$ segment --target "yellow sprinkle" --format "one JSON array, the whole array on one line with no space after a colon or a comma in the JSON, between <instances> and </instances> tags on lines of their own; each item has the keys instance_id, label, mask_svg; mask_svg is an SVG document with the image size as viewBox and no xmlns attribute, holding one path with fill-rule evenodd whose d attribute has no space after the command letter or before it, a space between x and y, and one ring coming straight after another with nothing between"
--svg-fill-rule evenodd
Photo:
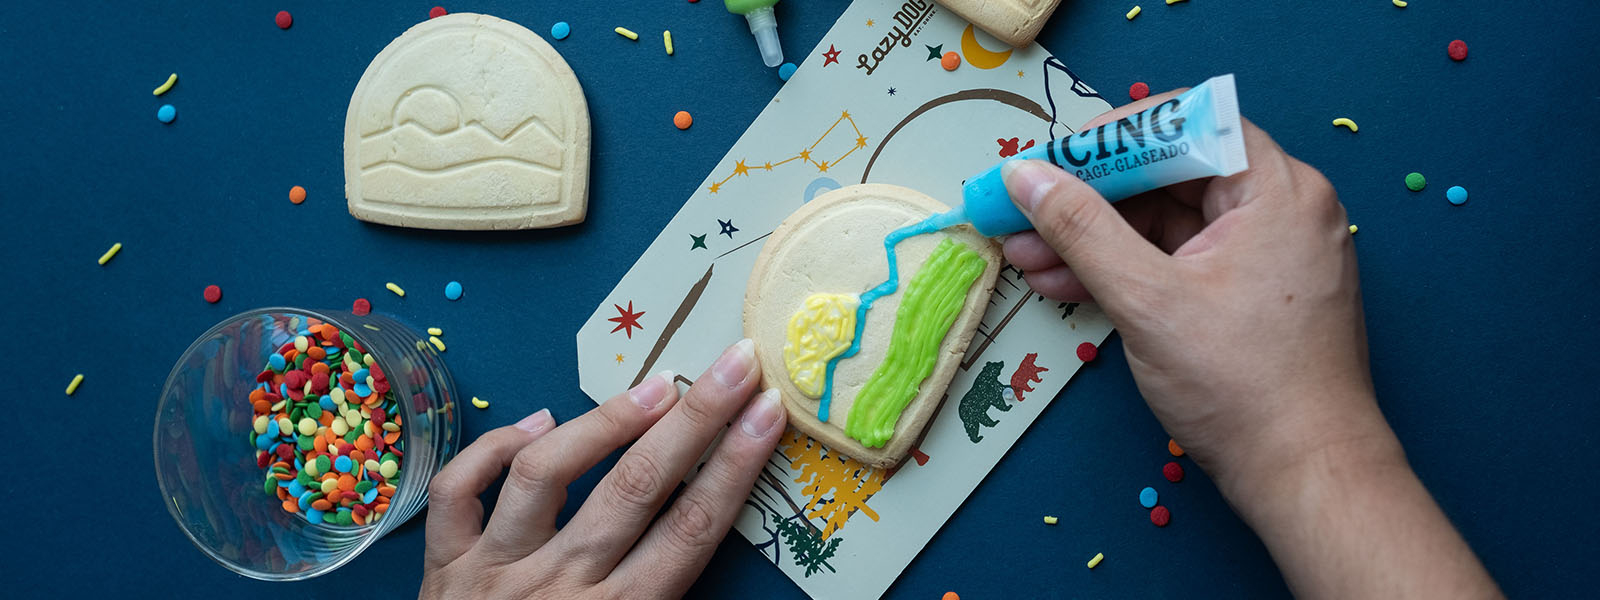
<instances>
[{"instance_id":1,"label":"yellow sprinkle","mask_svg":"<svg viewBox=\"0 0 1600 600\"><path fill-rule=\"evenodd\" d=\"M670 56L674 54L672 38L670 31L663 30L663 36L666 53Z\"/></svg>"},{"instance_id":2,"label":"yellow sprinkle","mask_svg":"<svg viewBox=\"0 0 1600 600\"><path fill-rule=\"evenodd\" d=\"M1391 0L1395 7L1405 8L1409 4L1404 0Z\"/></svg>"},{"instance_id":3,"label":"yellow sprinkle","mask_svg":"<svg viewBox=\"0 0 1600 600\"><path fill-rule=\"evenodd\" d=\"M403 297L405 296L405 291L395 283L389 282L391 283L386 283L386 288L398 296Z\"/></svg>"},{"instance_id":4,"label":"yellow sprinkle","mask_svg":"<svg viewBox=\"0 0 1600 600\"><path fill-rule=\"evenodd\" d=\"M621 27L617 27L613 30L618 34L631 40L637 40L638 36L636 33L628 29Z\"/></svg>"},{"instance_id":5,"label":"yellow sprinkle","mask_svg":"<svg viewBox=\"0 0 1600 600\"><path fill-rule=\"evenodd\" d=\"M369 324L363 324L363 328L364 327L373 331L381 331L379 328L373 325Z\"/></svg>"},{"instance_id":6,"label":"yellow sprinkle","mask_svg":"<svg viewBox=\"0 0 1600 600\"><path fill-rule=\"evenodd\" d=\"M428 340L437 350L437 351L442 352L446 350L445 344L436 336L431 336Z\"/></svg>"},{"instance_id":7,"label":"yellow sprinkle","mask_svg":"<svg viewBox=\"0 0 1600 600\"><path fill-rule=\"evenodd\" d=\"M1357 233L1358 229L1357 225L1353 224L1351 224L1348 229L1350 234L1352 234L1352 235Z\"/></svg>"},{"instance_id":8,"label":"yellow sprinkle","mask_svg":"<svg viewBox=\"0 0 1600 600\"><path fill-rule=\"evenodd\" d=\"M122 244L119 242L113 244L98 260L98 264L103 266L109 262L122 248Z\"/></svg>"},{"instance_id":9,"label":"yellow sprinkle","mask_svg":"<svg viewBox=\"0 0 1600 600\"><path fill-rule=\"evenodd\" d=\"M1171 5L1176 3L1186 1L1184 0L1166 0L1166 5Z\"/></svg>"},{"instance_id":10,"label":"yellow sprinkle","mask_svg":"<svg viewBox=\"0 0 1600 600\"><path fill-rule=\"evenodd\" d=\"M1050 525L1056 525L1058 522L1058 518L1054 516L1044 516L1043 519L1044 523Z\"/></svg>"},{"instance_id":11,"label":"yellow sprinkle","mask_svg":"<svg viewBox=\"0 0 1600 600\"><path fill-rule=\"evenodd\" d=\"M1094 568L1101 563L1104 557L1103 553L1097 553L1093 558L1088 561L1087 566L1090 570Z\"/></svg>"},{"instance_id":12,"label":"yellow sprinkle","mask_svg":"<svg viewBox=\"0 0 1600 600\"><path fill-rule=\"evenodd\" d=\"M486 409L489 407L489 403L479 398L474 396L471 400L472 405L480 409Z\"/></svg>"},{"instance_id":13,"label":"yellow sprinkle","mask_svg":"<svg viewBox=\"0 0 1600 600\"><path fill-rule=\"evenodd\" d=\"M163 84L153 90L153 95L159 96L170 90L176 82L178 77L176 73L172 73Z\"/></svg>"},{"instance_id":14,"label":"yellow sprinkle","mask_svg":"<svg viewBox=\"0 0 1600 600\"><path fill-rule=\"evenodd\" d=\"M439 336L444 334L441 328L433 327L427 329L428 333L433 336Z\"/></svg>"},{"instance_id":15,"label":"yellow sprinkle","mask_svg":"<svg viewBox=\"0 0 1600 600\"><path fill-rule=\"evenodd\" d=\"M1131 21L1140 14L1141 10L1142 10L1140 6L1136 5L1131 10L1126 13L1126 19Z\"/></svg>"},{"instance_id":16,"label":"yellow sprinkle","mask_svg":"<svg viewBox=\"0 0 1600 600\"><path fill-rule=\"evenodd\" d=\"M1342 118L1337 118L1332 121L1332 126L1343 126L1348 128L1353 133L1358 131L1358 126L1354 121L1348 118L1340 117Z\"/></svg>"},{"instance_id":17,"label":"yellow sprinkle","mask_svg":"<svg viewBox=\"0 0 1600 600\"><path fill-rule=\"evenodd\" d=\"M84 379L83 374L76 374L67 386L65 391L68 396L74 394Z\"/></svg>"}]
</instances>

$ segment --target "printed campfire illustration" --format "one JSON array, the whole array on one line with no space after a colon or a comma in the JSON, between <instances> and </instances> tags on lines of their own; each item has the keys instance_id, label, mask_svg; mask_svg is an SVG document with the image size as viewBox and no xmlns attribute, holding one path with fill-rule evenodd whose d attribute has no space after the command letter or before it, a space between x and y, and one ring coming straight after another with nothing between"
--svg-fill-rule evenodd
<instances>
[{"instance_id":1,"label":"printed campfire illustration","mask_svg":"<svg viewBox=\"0 0 1600 600\"><path fill-rule=\"evenodd\" d=\"M370 64L353 93L346 120L345 139L346 194L351 213L362 220L392 225L442 229L519 229L567 225L582 221L585 216L590 124L582 91L570 68L548 43L519 25L490 16L460 13L423 21L392 42Z\"/></svg>"}]
</instances>

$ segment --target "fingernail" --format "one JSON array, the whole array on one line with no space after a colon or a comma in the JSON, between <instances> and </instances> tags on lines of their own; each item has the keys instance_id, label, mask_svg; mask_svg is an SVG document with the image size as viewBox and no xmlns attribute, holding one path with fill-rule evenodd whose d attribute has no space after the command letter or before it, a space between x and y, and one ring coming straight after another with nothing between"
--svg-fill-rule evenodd
<instances>
[{"instance_id":1,"label":"fingernail","mask_svg":"<svg viewBox=\"0 0 1600 600\"><path fill-rule=\"evenodd\" d=\"M1031 214L1036 206L1057 184L1057 174L1050 171L1055 167L1036 160L1013 160L1002 164L1002 178L1013 201L1024 213Z\"/></svg>"},{"instance_id":2,"label":"fingernail","mask_svg":"<svg viewBox=\"0 0 1600 600\"><path fill-rule=\"evenodd\" d=\"M514 425L517 428L531 433L535 433L547 429L555 423L548 407L525 417Z\"/></svg>"},{"instance_id":3,"label":"fingernail","mask_svg":"<svg viewBox=\"0 0 1600 600\"><path fill-rule=\"evenodd\" d=\"M746 409L741 419L741 428L746 435L755 438L761 438L770 433L779 420L783 410L780 403L778 389L768 389L759 394Z\"/></svg>"},{"instance_id":4,"label":"fingernail","mask_svg":"<svg viewBox=\"0 0 1600 600\"><path fill-rule=\"evenodd\" d=\"M628 392L631 400L642 409L649 410L659 405L668 395L673 385L674 372L667 370L659 373L645 380Z\"/></svg>"},{"instance_id":5,"label":"fingernail","mask_svg":"<svg viewBox=\"0 0 1600 600\"><path fill-rule=\"evenodd\" d=\"M712 367L713 376L725 386L732 388L742 383L748 375L754 359L753 350L753 340L745 338L725 351Z\"/></svg>"}]
</instances>

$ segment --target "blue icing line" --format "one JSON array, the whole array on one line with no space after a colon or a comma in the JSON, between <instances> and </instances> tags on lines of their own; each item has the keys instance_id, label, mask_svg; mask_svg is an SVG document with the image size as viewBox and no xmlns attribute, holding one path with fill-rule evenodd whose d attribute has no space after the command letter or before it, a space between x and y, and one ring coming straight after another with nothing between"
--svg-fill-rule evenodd
<instances>
[{"instance_id":1,"label":"blue icing line","mask_svg":"<svg viewBox=\"0 0 1600 600\"><path fill-rule=\"evenodd\" d=\"M888 259L889 276L886 281L861 294L856 314L856 324L851 346L843 353L829 360L825 369L825 386L819 401L818 420L828 422L835 369L840 360L852 357L859 352L864 330L867 311L877 299L894 293L898 287L898 267L895 246L908 238L937 231L964 221L964 215L958 210L932 216L925 220L896 230L886 236L884 244Z\"/></svg>"}]
</instances>

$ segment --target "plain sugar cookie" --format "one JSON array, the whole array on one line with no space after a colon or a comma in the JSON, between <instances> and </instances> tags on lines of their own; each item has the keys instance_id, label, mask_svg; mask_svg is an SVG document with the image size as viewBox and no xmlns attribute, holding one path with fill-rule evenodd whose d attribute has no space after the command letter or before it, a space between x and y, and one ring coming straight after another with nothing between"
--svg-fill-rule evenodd
<instances>
[{"instance_id":1,"label":"plain sugar cookie","mask_svg":"<svg viewBox=\"0 0 1600 600\"><path fill-rule=\"evenodd\" d=\"M458 13L422 21L394 40L370 63L353 92L346 119L344 146L345 188L350 214L364 221L407 227L474 230L547 228L579 223L585 218L591 126L582 90L571 68L547 42L518 24L487 15Z\"/></svg>"},{"instance_id":2,"label":"plain sugar cookie","mask_svg":"<svg viewBox=\"0 0 1600 600\"><path fill-rule=\"evenodd\" d=\"M892 185L865 184L845 187L815 198L788 217L769 237L755 263L746 292L743 320L745 334L755 342L765 387L779 389L792 426L837 451L876 468L890 468L903 461L937 411L990 299L1002 261L997 245L966 225L907 238L897 245L898 289L875 299L860 323L859 352L845 359L854 340L862 295L890 278L885 239L892 232L951 209L920 192ZM820 393L826 390L826 363L837 356L826 423L819 419ZM892 410L899 398L905 402L901 411Z\"/></svg>"},{"instance_id":3,"label":"plain sugar cookie","mask_svg":"<svg viewBox=\"0 0 1600 600\"><path fill-rule=\"evenodd\" d=\"M1014 47L1022 48L1033 42L1042 27L1057 7L1061 0L939 0L945 7L990 34ZM967 40L963 40L963 49L966 49Z\"/></svg>"}]
</instances>

